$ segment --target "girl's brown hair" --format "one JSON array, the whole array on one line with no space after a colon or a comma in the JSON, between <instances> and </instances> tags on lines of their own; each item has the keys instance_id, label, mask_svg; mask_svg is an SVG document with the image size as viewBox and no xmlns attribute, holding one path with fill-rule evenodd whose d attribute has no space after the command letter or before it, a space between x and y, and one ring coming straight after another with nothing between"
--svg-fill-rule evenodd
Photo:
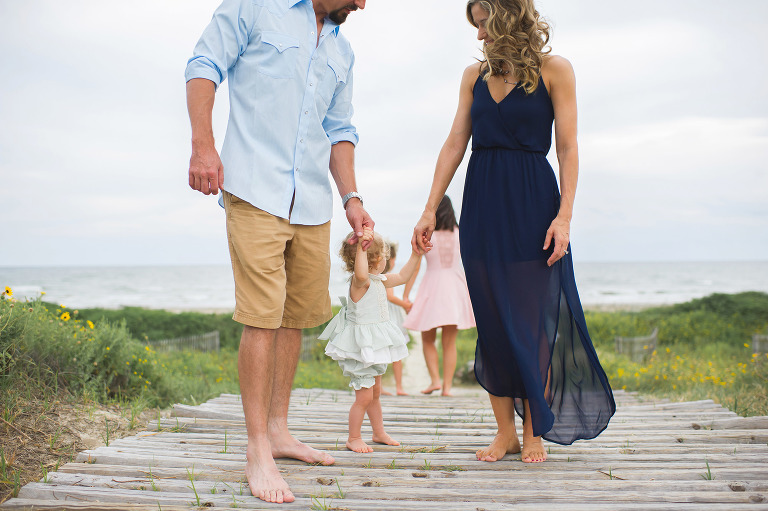
<instances>
[{"instance_id":1,"label":"girl's brown hair","mask_svg":"<svg viewBox=\"0 0 768 511\"><path fill-rule=\"evenodd\" d=\"M397 242L387 241L386 240L386 244L388 248L387 262L383 273L388 273L392 270L392 266L391 261L396 257L398 246Z\"/></svg>"},{"instance_id":2,"label":"girl's brown hair","mask_svg":"<svg viewBox=\"0 0 768 511\"><path fill-rule=\"evenodd\" d=\"M483 51L488 70L483 76L484 81L490 77L502 74L504 63L514 73L514 77L529 95L538 88L543 59L552 49L548 47L550 27L547 22L542 19L532 0L469 0L466 9L467 18L472 25L477 27L471 13L472 6L478 5L489 13L484 28L494 43L484 46Z\"/></svg>"},{"instance_id":3,"label":"girl's brown hair","mask_svg":"<svg viewBox=\"0 0 768 511\"><path fill-rule=\"evenodd\" d=\"M366 252L367 254L369 270L372 270L382 257L389 258L389 246L378 233L374 233L374 238L371 242ZM349 233L342 243L339 254L345 265L345 269L350 273L354 273L355 260L357 251L357 244L350 244L349 240L355 233Z\"/></svg>"}]
</instances>

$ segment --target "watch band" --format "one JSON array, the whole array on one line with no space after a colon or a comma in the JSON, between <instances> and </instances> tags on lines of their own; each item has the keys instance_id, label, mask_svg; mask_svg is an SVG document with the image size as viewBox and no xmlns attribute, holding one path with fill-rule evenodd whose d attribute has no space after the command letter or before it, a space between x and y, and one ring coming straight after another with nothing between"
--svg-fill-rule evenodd
<instances>
[{"instance_id":1,"label":"watch band","mask_svg":"<svg viewBox=\"0 0 768 511\"><path fill-rule=\"evenodd\" d=\"M348 193L342 197L342 205L345 210L347 204L350 199L355 198L359 199L362 205L363 201L362 196L357 192L352 192Z\"/></svg>"}]
</instances>

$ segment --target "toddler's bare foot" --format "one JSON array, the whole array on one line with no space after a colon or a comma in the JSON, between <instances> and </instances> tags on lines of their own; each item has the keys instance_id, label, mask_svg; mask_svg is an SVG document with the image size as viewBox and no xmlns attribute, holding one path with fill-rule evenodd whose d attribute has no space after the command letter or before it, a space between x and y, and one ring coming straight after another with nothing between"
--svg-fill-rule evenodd
<instances>
[{"instance_id":1,"label":"toddler's bare foot","mask_svg":"<svg viewBox=\"0 0 768 511\"><path fill-rule=\"evenodd\" d=\"M441 390L441 388L442 388L440 384L431 384L430 386L420 392L423 394L430 394L435 391Z\"/></svg>"},{"instance_id":2,"label":"toddler's bare foot","mask_svg":"<svg viewBox=\"0 0 768 511\"><path fill-rule=\"evenodd\" d=\"M334 458L327 453L313 448L304 443L300 442L287 432L273 433L270 438L271 450L273 458L292 458L312 464L318 463L324 465L331 465L335 462Z\"/></svg>"},{"instance_id":3,"label":"toddler's bare foot","mask_svg":"<svg viewBox=\"0 0 768 511\"><path fill-rule=\"evenodd\" d=\"M408 396L409 394L402 389L398 389L396 392L398 396Z\"/></svg>"},{"instance_id":4,"label":"toddler's bare foot","mask_svg":"<svg viewBox=\"0 0 768 511\"><path fill-rule=\"evenodd\" d=\"M510 437L498 434L487 448L481 449L476 452L476 458L480 461L494 462L502 459L507 454L512 454L521 452L520 443L516 434Z\"/></svg>"},{"instance_id":5,"label":"toddler's bare foot","mask_svg":"<svg viewBox=\"0 0 768 511\"><path fill-rule=\"evenodd\" d=\"M545 461L547 458L547 454L540 437L530 438L531 439L524 438L524 443L521 456L523 462L528 463L537 463Z\"/></svg>"},{"instance_id":6,"label":"toddler's bare foot","mask_svg":"<svg viewBox=\"0 0 768 511\"><path fill-rule=\"evenodd\" d=\"M295 498L288 486L280 474L273 460L270 456L260 458L248 456L245 471L250 490L253 495L264 501L274 503L294 502Z\"/></svg>"},{"instance_id":7,"label":"toddler's bare foot","mask_svg":"<svg viewBox=\"0 0 768 511\"><path fill-rule=\"evenodd\" d=\"M394 395L391 392L384 389L381 390L381 395L385 395L389 396Z\"/></svg>"},{"instance_id":8,"label":"toddler's bare foot","mask_svg":"<svg viewBox=\"0 0 768 511\"><path fill-rule=\"evenodd\" d=\"M351 439L351 438L346 441L346 446L349 450L360 453L368 453L373 452L373 449L369 446L360 438Z\"/></svg>"},{"instance_id":9,"label":"toddler's bare foot","mask_svg":"<svg viewBox=\"0 0 768 511\"><path fill-rule=\"evenodd\" d=\"M389 445L394 446L399 446L400 444L399 442L392 439L385 431L379 434L373 433L372 437L372 441L376 443Z\"/></svg>"}]
</instances>

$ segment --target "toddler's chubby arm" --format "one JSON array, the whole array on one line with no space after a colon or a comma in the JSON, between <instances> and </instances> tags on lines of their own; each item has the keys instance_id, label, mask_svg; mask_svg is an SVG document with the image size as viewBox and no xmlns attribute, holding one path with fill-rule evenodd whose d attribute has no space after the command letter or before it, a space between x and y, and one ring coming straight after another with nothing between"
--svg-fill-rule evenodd
<instances>
[{"instance_id":1,"label":"toddler's chubby arm","mask_svg":"<svg viewBox=\"0 0 768 511\"><path fill-rule=\"evenodd\" d=\"M356 302L362 297L370 286L368 257L367 256L367 251L363 250L364 243L357 243L357 249L355 259L354 272L351 280L350 289L350 298ZM369 228L364 228L363 235L360 240L365 241L369 241L373 239L373 230Z\"/></svg>"},{"instance_id":2,"label":"toddler's chubby arm","mask_svg":"<svg viewBox=\"0 0 768 511\"><path fill-rule=\"evenodd\" d=\"M386 288L395 287L407 283L408 281L417 269L420 263L421 257L419 253L412 251L409 259L405 265L402 268L399 273L394 273L386 274L387 279L384 283Z\"/></svg>"}]
</instances>

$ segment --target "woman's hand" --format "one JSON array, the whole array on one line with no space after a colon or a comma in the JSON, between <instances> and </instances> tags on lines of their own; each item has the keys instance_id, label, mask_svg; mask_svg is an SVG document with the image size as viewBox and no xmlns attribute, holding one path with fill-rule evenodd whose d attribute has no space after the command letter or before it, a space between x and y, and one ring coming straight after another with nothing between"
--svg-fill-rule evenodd
<instances>
[{"instance_id":1,"label":"woman's hand","mask_svg":"<svg viewBox=\"0 0 768 511\"><path fill-rule=\"evenodd\" d=\"M554 240L554 247L552 255L547 259L547 265L551 266L568 253L570 225L570 221L558 216L552 222L546 234L543 250L547 250Z\"/></svg>"},{"instance_id":2,"label":"woman's hand","mask_svg":"<svg viewBox=\"0 0 768 511\"><path fill-rule=\"evenodd\" d=\"M424 254L432 249L431 236L434 231L436 222L435 213L425 210L414 229L414 233L411 242L413 251L419 254Z\"/></svg>"}]
</instances>

